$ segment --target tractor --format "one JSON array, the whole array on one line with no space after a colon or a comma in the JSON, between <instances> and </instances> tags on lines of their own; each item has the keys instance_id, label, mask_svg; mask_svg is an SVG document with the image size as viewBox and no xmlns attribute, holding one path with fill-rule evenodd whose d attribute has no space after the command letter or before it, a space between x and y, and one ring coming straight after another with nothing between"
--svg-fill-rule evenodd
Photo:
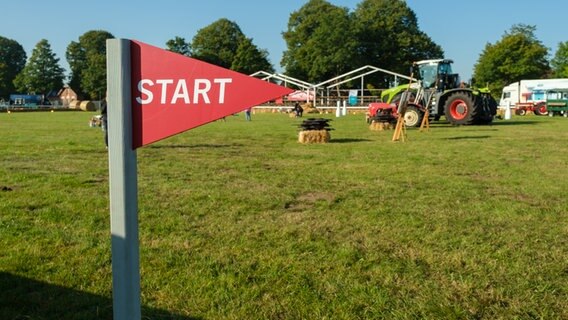
<instances>
[{"instance_id":1,"label":"tractor","mask_svg":"<svg viewBox=\"0 0 568 320\"><path fill-rule=\"evenodd\" d=\"M452 73L451 65L454 61L447 59L436 59L414 62L412 75L416 75L417 81L382 91L381 97L382 103L398 105L402 101L407 102L404 118L406 126L420 126L425 115L435 120L439 120L443 115L452 125L488 124L492 122L497 110L497 103L487 89L478 89L468 88L459 81L459 75ZM393 112L394 117L399 116Z\"/></svg>"},{"instance_id":2,"label":"tractor","mask_svg":"<svg viewBox=\"0 0 568 320\"><path fill-rule=\"evenodd\" d=\"M557 114L563 115L564 117L568 117L568 89L552 89L547 92L546 101L546 106L549 116L552 117Z\"/></svg>"}]
</instances>

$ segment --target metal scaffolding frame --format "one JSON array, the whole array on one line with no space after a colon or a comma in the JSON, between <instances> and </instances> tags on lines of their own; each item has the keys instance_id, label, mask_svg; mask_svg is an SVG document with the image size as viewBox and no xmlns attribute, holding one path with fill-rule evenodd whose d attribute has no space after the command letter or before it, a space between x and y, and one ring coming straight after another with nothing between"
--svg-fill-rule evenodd
<instances>
[{"instance_id":1,"label":"metal scaffolding frame","mask_svg":"<svg viewBox=\"0 0 568 320\"><path fill-rule=\"evenodd\" d=\"M309 97L311 92L313 91L314 95L313 105L316 106L318 94L318 90L326 89L327 101L330 101L330 89L356 79L361 79L361 100L364 96L364 77L373 73L380 72L392 75L395 77L395 83L398 83L398 78L401 78L409 80L414 80L409 76L384 69L369 65L367 65L350 71L338 76L316 84L314 84L291 77L285 75L280 73L269 73L265 71L259 71L250 75L257 77L264 76L263 80L277 79L283 82L285 87L289 83L299 87L303 90L307 91L308 98L308 102L310 102ZM345 79L327 86L324 86L330 83L341 79ZM353 76L350 75L362 72L364 73Z\"/></svg>"}]
</instances>

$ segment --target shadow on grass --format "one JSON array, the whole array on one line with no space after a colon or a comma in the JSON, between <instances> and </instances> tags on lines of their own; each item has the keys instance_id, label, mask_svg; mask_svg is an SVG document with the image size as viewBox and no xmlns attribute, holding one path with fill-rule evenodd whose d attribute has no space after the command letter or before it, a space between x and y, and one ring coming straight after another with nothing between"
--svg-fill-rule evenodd
<instances>
[{"instance_id":1,"label":"shadow on grass","mask_svg":"<svg viewBox=\"0 0 568 320\"><path fill-rule=\"evenodd\" d=\"M492 126L502 126L521 125L535 125L541 123L536 121L518 120L497 120L499 121L494 121L489 125Z\"/></svg>"},{"instance_id":2,"label":"shadow on grass","mask_svg":"<svg viewBox=\"0 0 568 320\"><path fill-rule=\"evenodd\" d=\"M496 119L488 124L483 124L469 125L466 127L482 128L486 128L496 126L521 125L535 125L541 123L537 121L523 120L510 120ZM430 122L430 127L458 127L461 125L452 125L450 122L442 120L443 121L434 121Z\"/></svg>"},{"instance_id":3,"label":"shadow on grass","mask_svg":"<svg viewBox=\"0 0 568 320\"><path fill-rule=\"evenodd\" d=\"M112 298L105 297L39 281L14 275L4 272L0 272L0 319L43 319L113 319ZM197 320L202 318L184 316L173 314L167 311L152 308L142 307L142 319L164 319Z\"/></svg>"},{"instance_id":4,"label":"shadow on grass","mask_svg":"<svg viewBox=\"0 0 568 320\"><path fill-rule=\"evenodd\" d=\"M361 142L365 142L372 141L374 140L366 139L348 138L333 139L333 138L328 142L331 143L348 143Z\"/></svg>"},{"instance_id":5,"label":"shadow on grass","mask_svg":"<svg viewBox=\"0 0 568 320\"><path fill-rule=\"evenodd\" d=\"M170 145L151 145L146 147L146 148L153 149L190 149L211 148L227 148L240 147L245 145L238 143L233 143L231 144L200 144L188 145L190 144L184 145L182 144L178 145L174 144Z\"/></svg>"},{"instance_id":6,"label":"shadow on grass","mask_svg":"<svg viewBox=\"0 0 568 320\"><path fill-rule=\"evenodd\" d=\"M468 140L483 139L487 139L492 137L488 135L482 135L480 136L468 136L450 137L442 139L444 140Z\"/></svg>"}]
</instances>

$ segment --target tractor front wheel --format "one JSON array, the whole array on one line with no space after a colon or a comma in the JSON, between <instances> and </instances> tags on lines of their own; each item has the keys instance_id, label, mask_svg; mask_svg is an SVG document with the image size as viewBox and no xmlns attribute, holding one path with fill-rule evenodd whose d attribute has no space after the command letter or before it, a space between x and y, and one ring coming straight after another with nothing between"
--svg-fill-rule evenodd
<instances>
[{"instance_id":1,"label":"tractor front wheel","mask_svg":"<svg viewBox=\"0 0 568 320\"><path fill-rule=\"evenodd\" d=\"M456 125L465 125L472 124L475 119L475 115L477 112L476 107L474 103L474 97L470 93L466 92L457 92L448 97L444 107L444 111L446 118L451 124Z\"/></svg>"},{"instance_id":2,"label":"tractor front wheel","mask_svg":"<svg viewBox=\"0 0 568 320\"><path fill-rule=\"evenodd\" d=\"M424 112L414 105L409 105L404 115L404 119L406 127L419 127L421 124L422 120L424 116Z\"/></svg>"}]
</instances>

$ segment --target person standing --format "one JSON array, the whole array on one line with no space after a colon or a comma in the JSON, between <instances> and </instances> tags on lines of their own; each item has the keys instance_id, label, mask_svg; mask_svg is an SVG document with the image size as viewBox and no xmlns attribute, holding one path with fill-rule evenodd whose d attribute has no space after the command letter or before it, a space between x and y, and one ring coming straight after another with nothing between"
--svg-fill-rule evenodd
<instances>
[{"instance_id":1,"label":"person standing","mask_svg":"<svg viewBox=\"0 0 568 320\"><path fill-rule=\"evenodd\" d=\"M247 108L245 111L245 117L246 121L251 121L251 108Z\"/></svg>"},{"instance_id":2,"label":"person standing","mask_svg":"<svg viewBox=\"0 0 568 320\"><path fill-rule=\"evenodd\" d=\"M107 105L106 98L101 101L101 127L104 132L104 138L105 146L108 150L108 132L107 113Z\"/></svg>"},{"instance_id":3,"label":"person standing","mask_svg":"<svg viewBox=\"0 0 568 320\"><path fill-rule=\"evenodd\" d=\"M296 117L302 117L303 111L303 109L297 101L294 106L294 110L293 108Z\"/></svg>"}]
</instances>

